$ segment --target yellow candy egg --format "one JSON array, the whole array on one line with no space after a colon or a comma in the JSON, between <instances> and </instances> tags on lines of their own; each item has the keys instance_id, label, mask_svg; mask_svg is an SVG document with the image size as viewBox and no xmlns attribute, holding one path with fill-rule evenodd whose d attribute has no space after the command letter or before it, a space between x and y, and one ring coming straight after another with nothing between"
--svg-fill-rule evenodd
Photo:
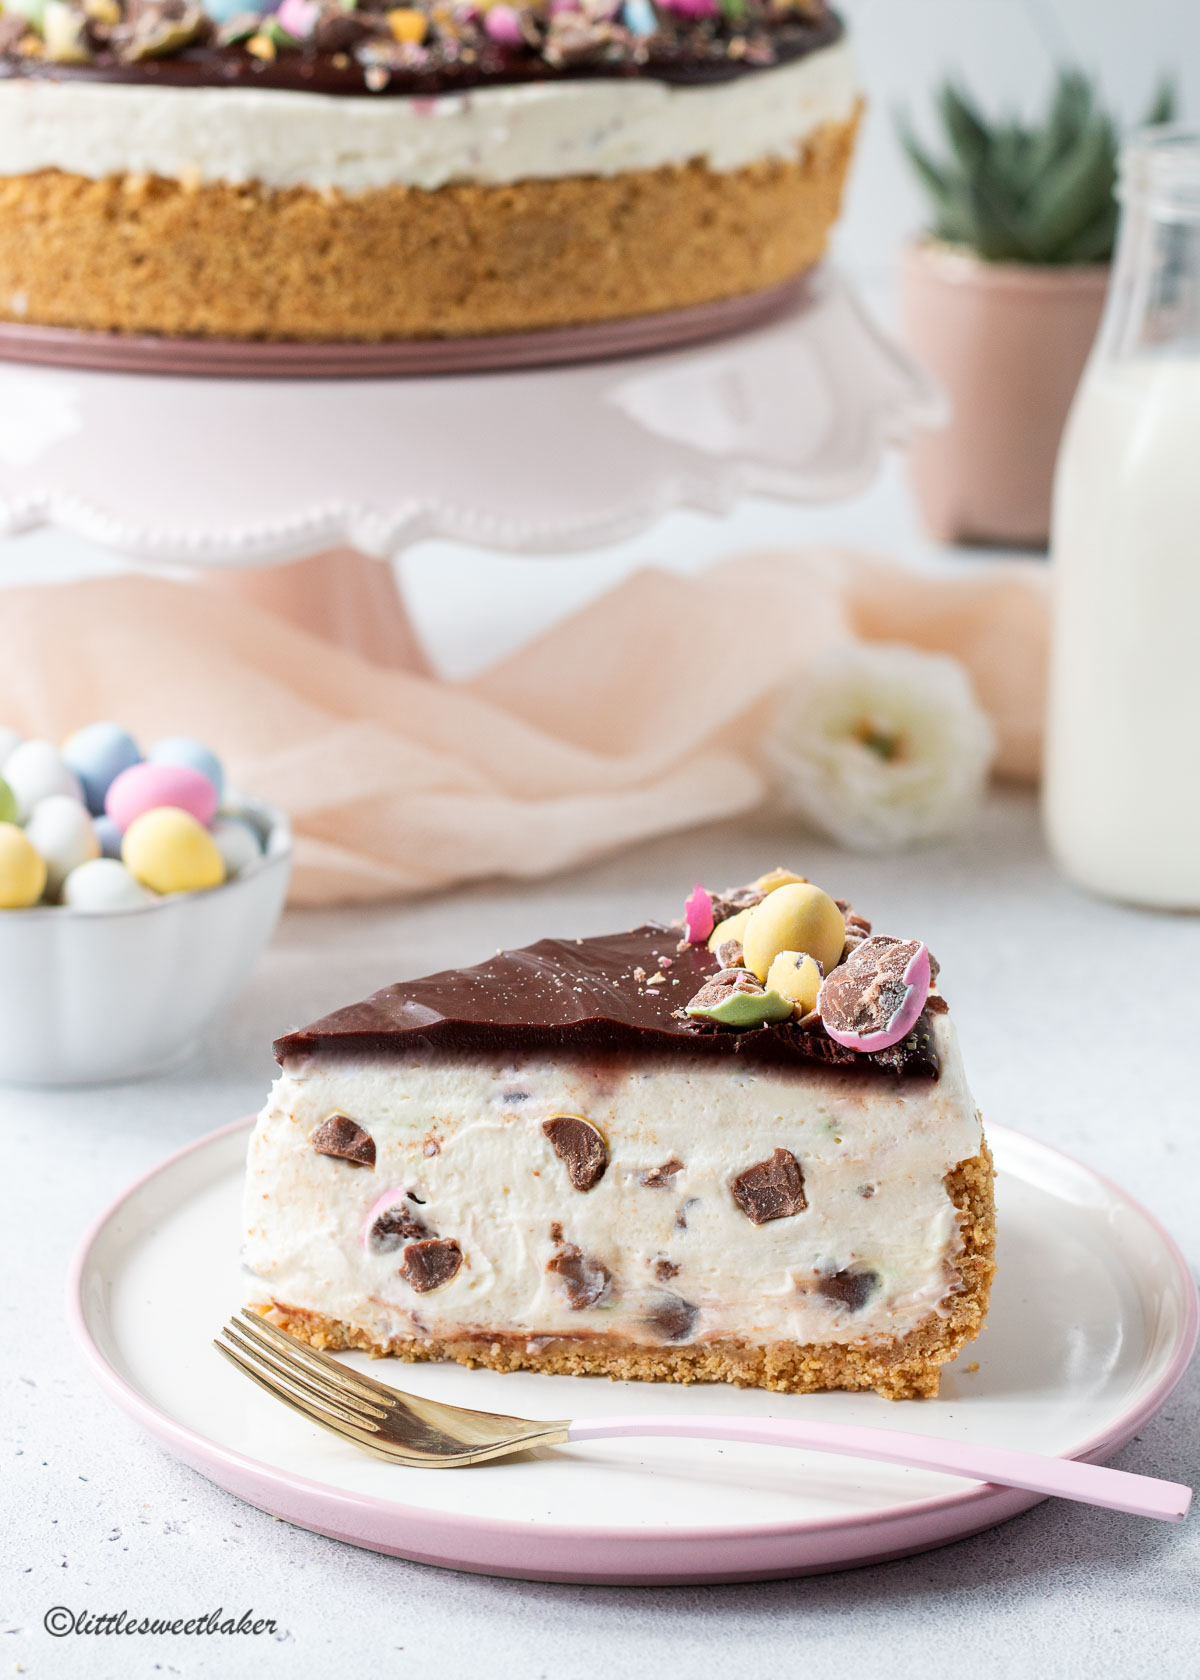
<instances>
[{"instance_id":1,"label":"yellow candy egg","mask_svg":"<svg viewBox=\"0 0 1200 1680\"><path fill-rule=\"evenodd\" d=\"M0 909L19 909L31 906L39 900L45 887L47 871L45 862L20 827L10 823L0 823Z\"/></svg>"},{"instance_id":2,"label":"yellow candy egg","mask_svg":"<svg viewBox=\"0 0 1200 1680\"><path fill-rule=\"evenodd\" d=\"M707 941L707 949L715 954L721 945L729 941L741 942L744 928L751 912L747 909L738 912L717 925Z\"/></svg>"},{"instance_id":3,"label":"yellow candy egg","mask_svg":"<svg viewBox=\"0 0 1200 1680\"><path fill-rule=\"evenodd\" d=\"M745 966L765 983L772 962L780 952L789 951L808 954L816 959L826 973L838 962L845 944L845 925L842 913L829 895L811 884L794 883L778 887L751 910L742 937Z\"/></svg>"},{"instance_id":4,"label":"yellow candy egg","mask_svg":"<svg viewBox=\"0 0 1200 1680\"><path fill-rule=\"evenodd\" d=\"M189 813L175 807L161 807L143 813L132 822L125 833L121 849L122 860L137 880L159 894L200 890L220 885L225 880L225 867L219 850L210 833Z\"/></svg>"},{"instance_id":5,"label":"yellow candy egg","mask_svg":"<svg viewBox=\"0 0 1200 1680\"><path fill-rule=\"evenodd\" d=\"M802 884L807 882L807 878L779 867L756 879L753 886L756 890L768 894L783 886L791 884Z\"/></svg>"},{"instance_id":6,"label":"yellow candy egg","mask_svg":"<svg viewBox=\"0 0 1200 1680\"><path fill-rule=\"evenodd\" d=\"M769 968L766 983L768 990L776 992L791 1001L797 1014L804 1015L814 1010L823 975L814 958L806 953L794 951L782 951L774 958Z\"/></svg>"}]
</instances>

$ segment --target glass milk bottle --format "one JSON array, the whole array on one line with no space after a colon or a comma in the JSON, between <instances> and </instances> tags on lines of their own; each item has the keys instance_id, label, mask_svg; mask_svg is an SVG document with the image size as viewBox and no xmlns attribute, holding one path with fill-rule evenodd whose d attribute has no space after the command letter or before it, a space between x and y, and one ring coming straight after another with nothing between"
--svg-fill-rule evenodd
<instances>
[{"instance_id":1,"label":"glass milk bottle","mask_svg":"<svg viewBox=\"0 0 1200 1680\"><path fill-rule=\"evenodd\" d=\"M1071 413L1057 467L1052 543L1053 635L1044 792L1045 819L1051 848L1064 872L1077 884L1109 897L1162 908L1200 909L1200 128L1169 127L1145 131L1130 142L1122 161L1122 227L1103 325Z\"/></svg>"}]
</instances>

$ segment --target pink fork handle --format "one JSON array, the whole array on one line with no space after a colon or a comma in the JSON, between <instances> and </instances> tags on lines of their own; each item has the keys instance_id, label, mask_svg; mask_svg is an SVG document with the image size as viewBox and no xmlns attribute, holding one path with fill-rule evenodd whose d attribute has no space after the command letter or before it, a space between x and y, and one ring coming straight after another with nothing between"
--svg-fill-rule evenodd
<instances>
[{"instance_id":1,"label":"pink fork handle","mask_svg":"<svg viewBox=\"0 0 1200 1680\"><path fill-rule=\"evenodd\" d=\"M795 1447L937 1471L1167 1521L1182 1521L1189 1508L1193 1492L1186 1486L1078 1461L870 1427L768 1419L703 1417L660 1415L571 1422L568 1440L580 1442L610 1438L656 1436L722 1440Z\"/></svg>"}]
</instances>

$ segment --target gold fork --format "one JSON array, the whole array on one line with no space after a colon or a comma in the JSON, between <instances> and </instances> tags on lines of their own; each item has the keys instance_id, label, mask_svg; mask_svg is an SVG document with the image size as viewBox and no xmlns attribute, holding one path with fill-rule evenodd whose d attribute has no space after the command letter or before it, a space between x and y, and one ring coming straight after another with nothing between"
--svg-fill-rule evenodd
<instances>
[{"instance_id":1,"label":"gold fork","mask_svg":"<svg viewBox=\"0 0 1200 1680\"><path fill-rule=\"evenodd\" d=\"M245 1309L226 1325L213 1345L231 1363L276 1398L334 1434L396 1465L430 1468L463 1467L545 1446L619 1437L670 1436L791 1446L937 1471L1169 1521L1183 1520L1193 1495L1187 1487L1094 1464L892 1430L806 1420L671 1414L579 1420L530 1420L461 1408L402 1392L344 1365Z\"/></svg>"}]
</instances>

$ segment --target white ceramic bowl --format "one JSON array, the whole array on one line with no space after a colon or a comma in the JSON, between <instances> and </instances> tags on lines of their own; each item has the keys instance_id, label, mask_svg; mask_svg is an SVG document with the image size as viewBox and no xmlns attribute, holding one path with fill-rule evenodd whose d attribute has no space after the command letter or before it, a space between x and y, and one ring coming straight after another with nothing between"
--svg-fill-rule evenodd
<instances>
[{"instance_id":1,"label":"white ceramic bowl","mask_svg":"<svg viewBox=\"0 0 1200 1680\"><path fill-rule=\"evenodd\" d=\"M265 841L264 856L221 887L167 898L140 908L90 913L62 906L0 911L0 1081L27 1084L75 1084L146 1076L169 1066L190 1051L207 1025L241 988L269 940L283 908L291 869L291 827L282 811L242 798L237 809L257 825Z\"/></svg>"}]
</instances>

